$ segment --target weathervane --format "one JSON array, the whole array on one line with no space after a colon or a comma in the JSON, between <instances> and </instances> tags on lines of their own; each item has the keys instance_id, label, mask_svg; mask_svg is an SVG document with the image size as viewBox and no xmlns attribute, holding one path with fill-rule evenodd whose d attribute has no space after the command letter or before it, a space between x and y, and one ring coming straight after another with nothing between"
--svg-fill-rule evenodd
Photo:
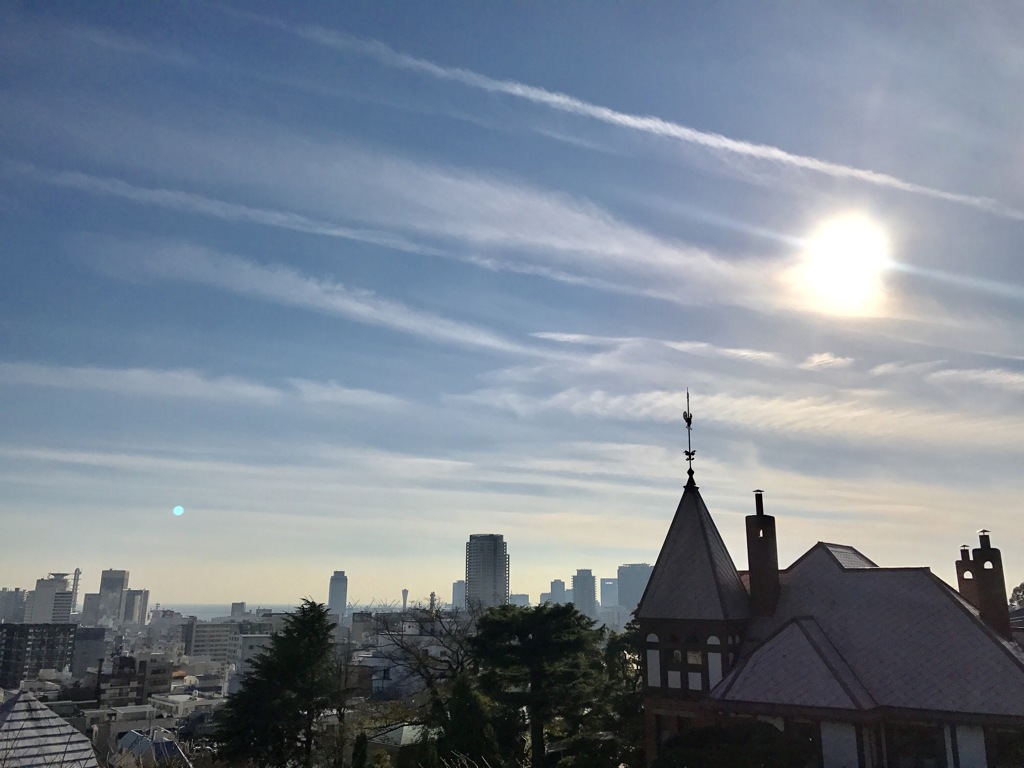
<instances>
[{"instance_id":1,"label":"weathervane","mask_svg":"<svg viewBox=\"0 0 1024 768\"><path fill-rule=\"evenodd\" d=\"M691 441L692 429L692 413L690 412L689 393L687 388L686 393L687 405L686 410L683 415L686 424L687 434L687 448L685 455L689 465L688 475L692 480L694 473L692 466L693 460L696 452L692 447Z\"/></svg>"}]
</instances>

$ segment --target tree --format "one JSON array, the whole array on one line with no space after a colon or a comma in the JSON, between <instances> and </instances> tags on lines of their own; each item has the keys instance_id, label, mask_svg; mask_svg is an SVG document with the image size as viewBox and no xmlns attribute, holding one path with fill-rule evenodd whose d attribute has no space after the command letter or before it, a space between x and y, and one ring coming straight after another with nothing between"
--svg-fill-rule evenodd
<instances>
[{"instance_id":1,"label":"tree","mask_svg":"<svg viewBox=\"0 0 1024 768\"><path fill-rule=\"evenodd\" d=\"M594 704L585 714L575 735L571 736L564 750L564 756L559 763L560 768L643 768L646 764L644 749L644 727L642 704L644 690L641 665L642 642L638 625L633 621L620 633L611 633L605 644L603 656L603 676L598 684L600 693L595 699Z\"/></svg>"},{"instance_id":2,"label":"tree","mask_svg":"<svg viewBox=\"0 0 1024 768\"><path fill-rule=\"evenodd\" d=\"M1009 605L1011 609L1020 608L1024 607L1024 581L1022 583L1013 588L1009 600Z\"/></svg>"},{"instance_id":3,"label":"tree","mask_svg":"<svg viewBox=\"0 0 1024 768\"><path fill-rule=\"evenodd\" d=\"M366 768L367 762L368 738L366 732L360 732L356 738L353 746L352 763L352 768Z\"/></svg>"},{"instance_id":4,"label":"tree","mask_svg":"<svg viewBox=\"0 0 1024 768\"><path fill-rule=\"evenodd\" d=\"M470 662L469 629L471 622L469 615L457 610L445 611L435 608L414 607L406 611L375 615L373 622L373 632L380 638L379 653L406 676L408 683L402 692L407 695L420 692L426 692L426 705L421 710L418 724L440 726L446 719L445 706L452 681L467 670Z\"/></svg>"},{"instance_id":5,"label":"tree","mask_svg":"<svg viewBox=\"0 0 1024 768\"><path fill-rule=\"evenodd\" d=\"M545 764L546 731L558 718L574 726L594 706L598 688L595 684L602 670L600 647L602 632L593 628L593 622L570 605L543 604L532 608L508 605L499 606L480 616L472 643L484 690L498 700L515 707L524 707L527 713L530 736L531 767L539 768Z\"/></svg>"},{"instance_id":6,"label":"tree","mask_svg":"<svg viewBox=\"0 0 1024 768\"><path fill-rule=\"evenodd\" d=\"M464 760L483 765L497 766L501 763L495 731L491 721L487 703L468 674L464 673L455 678L447 704L448 714L440 744L440 752L443 758Z\"/></svg>"},{"instance_id":7,"label":"tree","mask_svg":"<svg viewBox=\"0 0 1024 768\"><path fill-rule=\"evenodd\" d=\"M230 763L240 763L261 768L296 766L310 768L317 748L325 733L318 723L325 714L341 712L345 692L339 683L334 644L335 624L328 619L327 607L307 599L286 619L284 629L272 637L268 648L256 658L252 671L243 678L239 691L231 696L219 715L216 737L219 757Z\"/></svg>"}]
</instances>

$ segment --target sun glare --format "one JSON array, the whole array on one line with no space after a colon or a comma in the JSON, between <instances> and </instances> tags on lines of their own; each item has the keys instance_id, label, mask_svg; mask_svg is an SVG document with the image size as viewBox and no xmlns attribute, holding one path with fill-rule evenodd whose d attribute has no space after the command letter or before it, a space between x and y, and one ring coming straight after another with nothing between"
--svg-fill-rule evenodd
<instances>
[{"instance_id":1,"label":"sun glare","mask_svg":"<svg viewBox=\"0 0 1024 768\"><path fill-rule=\"evenodd\" d=\"M848 214L823 222L807 240L797 272L801 289L813 308L822 312L854 316L872 314L878 311L884 297L883 275L891 264L889 240L884 230L870 218L862 214Z\"/></svg>"}]
</instances>

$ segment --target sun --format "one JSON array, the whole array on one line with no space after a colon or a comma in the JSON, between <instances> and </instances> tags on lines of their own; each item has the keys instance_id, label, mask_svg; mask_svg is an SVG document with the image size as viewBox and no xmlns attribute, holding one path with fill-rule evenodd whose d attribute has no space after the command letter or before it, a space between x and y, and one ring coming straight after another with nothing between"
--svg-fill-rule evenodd
<instances>
[{"instance_id":1,"label":"sun","mask_svg":"<svg viewBox=\"0 0 1024 768\"><path fill-rule=\"evenodd\" d=\"M822 223L806 241L796 272L799 287L813 309L821 312L851 316L863 316L877 313L884 298L883 276L891 265L889 238L884 229L868 216L857 212L835 217Z\"/></svg>"}]
</instances>

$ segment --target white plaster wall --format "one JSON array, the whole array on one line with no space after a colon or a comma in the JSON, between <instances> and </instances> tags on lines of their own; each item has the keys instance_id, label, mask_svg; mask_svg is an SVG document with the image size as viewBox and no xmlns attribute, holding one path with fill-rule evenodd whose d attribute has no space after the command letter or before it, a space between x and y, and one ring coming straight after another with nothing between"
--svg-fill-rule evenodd
<instances>
[{"instance_id":1,"label":"white plaster wall","mask_svg":"<svg viewBox=\"0 0 1024 768\"><path fill-rule=\"evenodd\" d=\"M667 673L667 682L669 688L681 688L681 675L680 671L669 670Z\"/></svg>"},{"instance_id":2,"label":"white plaster wall","mask_svg":"<svg viewBox=\"0 0 1024 768\"><path fill-rule=\"evenodd\" d=\"M660 652L656 649L648 649L647 654L648 680L648 686L653 687L660 687L661 683L660 668Z\"/></svg>"},{"instance_id":3,"label":"white plaster wall","mask_svg":"<svg viewBox=\"0 0 1024 768\"><path fill-rule=\"evenodd\" d=\"M722 654L715 652L708 652L708 659L709 684L712 689L722 680Z\"/></svg>"},{"instance_id":4,"label":"white plaster wall","mask_svg":"<svg viewBox=\"0 0 1024 768\"><path fill-rule=\"evenodd\" d=\"M960 768L988 768L983 728L976 726L957 725L956 729Z\"/></svg>"},{"instance_id":5,"label":"white plaster wall","mask_svg":"<svg viewBox=\"0 0 1024 768\"><path fill-rule=\"evenodd\" d=\"M821 726L821 739L824 768L858 768L859 763L858 757L856 728L851 724L823 722Z\"/></svg>"}]
</instances>

